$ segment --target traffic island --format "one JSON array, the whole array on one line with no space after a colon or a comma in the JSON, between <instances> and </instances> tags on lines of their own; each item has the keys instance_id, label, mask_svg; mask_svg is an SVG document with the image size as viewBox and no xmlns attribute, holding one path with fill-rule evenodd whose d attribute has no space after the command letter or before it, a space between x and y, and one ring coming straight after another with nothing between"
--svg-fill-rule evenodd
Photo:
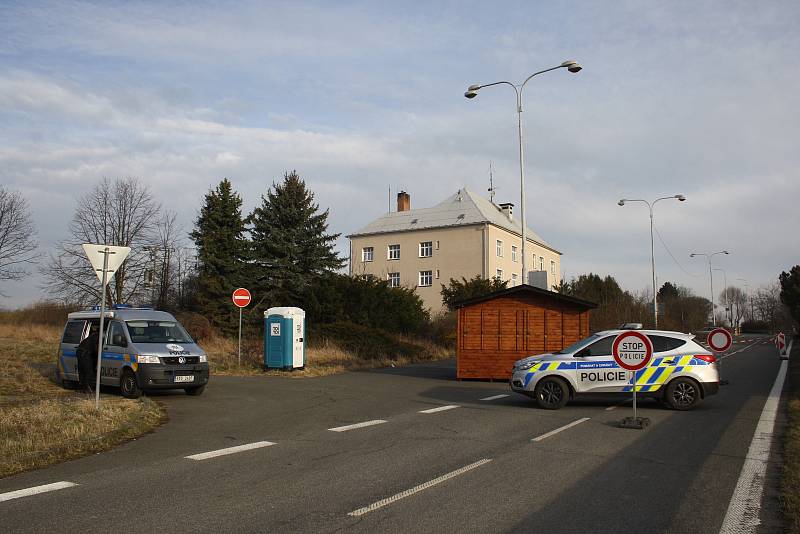
<instances>
[{"instance_id":1,"label":"traffic island","mask_svg":"<svg viewBox=\"0 0 800 534\"><path fill-rule=\"evenodd\" d=\"M635 429L639 429L643 430L650 425L650 418L642 417L634 417L630 416L622 419L622 420L619 424L619 428Z\"/></svg>"}]
</instances>

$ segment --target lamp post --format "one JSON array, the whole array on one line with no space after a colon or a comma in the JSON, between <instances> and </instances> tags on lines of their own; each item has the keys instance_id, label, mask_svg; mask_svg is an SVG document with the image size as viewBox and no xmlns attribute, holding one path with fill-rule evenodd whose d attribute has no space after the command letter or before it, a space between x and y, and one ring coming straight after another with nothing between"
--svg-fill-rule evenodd
<instances>
[{"instance_id":1,"label":"lamp post","mask_svg":"<svg viewBox=\"0 0 800 534\"><path fill-rule=\"evenodd\" d=\"M750 297L749 285L747 280L743 278L737 278L737 280L744 282L745 285L747 298L750 304L751 309L751 313L750 320L754 320L754 315L753 302L751 296Z\"/></svg>"},{"instance_id":2,"label":"lamp post","mask_svg":"<svg viewBox=\"0 0 800 534\"><path fill-rule=\"evenodd\" d=\"M524 173L524 158L523 139L521 122L522 104L522 92L526 84L534 77L540 74L559 69L565 68L572 73L576 73L582 70L582 66L574 60L568 60L557 66L533 73L520 84L516 85L507 81L501 81L480 85L470 85L464 95L466 98L471 99L477 96L477 92L483 88L503 84L509 85L515 90L516 96L516 105L518 120L519 161L520 171L520 204L522 251L521 276L523 284L527 284L527 259L526 248L527 236L525 188Z\"/></svg>"},{"instance_id":3,"label":"lamp post","mask_svg":"<svg viewBox=\"0 0 800 534\"><path fill-rule=\"evenodd\" d=\"M710 253L694 253L690 254L690 257L704 256L707 257L709 270L710 284L711 307L712 323L713 326L716 326L716 320L714 310L714 302L713 283L712 262L712 258L714 255L723 254L727 255L730 253L726 250Z\"/></svg>"},{"instance_id":4,"label":"lamp post","mask_svg":"<svg viewBox=\"0 0 800 534\"><path fill-rule=\"evenodd\" d=\"M726 316L728 319L731 327L733 327L732 314L732 310L730 300L730 293L729 288L727 282L727 278L725 269L719 268L715 268L712 270L722 272L724 277L725 292L726 308Z\"/></svg>"},{"instance_id":5,"label":"lamp post","mask_svg":"<svg viewBox=\"0 0 800 534\"><path fill-rule=\"evenodd\" d=\"M654 258L653 222L653 210L656 203L661 200L672 199L676 199L682 202L686 200L685 196L681 194L659 198L651 202L641 199L623 199L619 200L618 205L623 206L628 202L643 202L649 207L650 223L651 251L651 264L653 291L653 302L654 324L654 328L658 330L658 318L657 297L656 278Z\"/></svg>"}]
</instances>

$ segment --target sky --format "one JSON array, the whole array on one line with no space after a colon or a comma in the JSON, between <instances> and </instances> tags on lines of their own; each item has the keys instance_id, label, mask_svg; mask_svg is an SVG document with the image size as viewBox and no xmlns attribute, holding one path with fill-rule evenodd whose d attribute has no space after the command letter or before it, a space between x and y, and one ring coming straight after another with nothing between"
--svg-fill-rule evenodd
<instances>
[{"instance_id":1,"label":"sky","mask_svg":"<svg viewBox=\"0 0 800 534\"><path fill-rule=\"evenodd\" d=\"M523 124L528 225L562 252L562 273L567 278L590 272L613 275L624 288L636 293L651 286L649 215L645 204L616 205L620 198L654 199L683 193L687 202L664 200L655 206L657 276L708 297L708 267L703 258L690 259L689 254L729 250L732 254L713 258L730 283L757 289L799 262L800 72L795 63L800 44L800 2L790 1L404 2L11 2L0 0L0 183L27 197L43 258L64 238L78 198L104 178L137 176L189 232L206 193L227 176L242 197L246 214L286 171L298 170L323 210L330 209L330 231L347 235L389 210L389 191L407 190L413 208L433 206L463 186L485 195L492 163L497 202L520 202L515 96L510 86L487 87L472 101L462 97L467 85L500 81L521 82L530 74L574 58L585 68L575 75L561 69L535 77L523 90ZM50 296L36 270L20 282L0 282L0 307L13 308ZM336 246L345 255L348 241L342 236Z\"/></svg>"}]
</instances>

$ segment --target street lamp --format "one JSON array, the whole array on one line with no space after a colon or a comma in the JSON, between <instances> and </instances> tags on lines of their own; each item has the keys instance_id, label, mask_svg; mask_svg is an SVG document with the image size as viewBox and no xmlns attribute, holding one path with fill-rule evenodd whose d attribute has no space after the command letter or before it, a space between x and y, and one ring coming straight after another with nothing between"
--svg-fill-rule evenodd
<instances>
[{"instance_id":1,"label":"street lamp","mask_svg":"<svg viewBox=\"0 0 800 534\"><path fill-rule=\"evenodd\" d=\"M731 327L733 327L732 314L732 309L730 299L730 291L727 282L727 278L725 269L719 268L715 268L712 270L722 272L724 277L725 292L726 306L726 316L728 319Z\"/></svg>"},{"instance_id":2,"label":"street lamp","mask_svg":"<svg viewBox=\"0 0 800 534\"><path fill-rule=\"evenodd\" d=\"M737 278L737 280L742 281L744 282L746 290L747 300L749 301L751 309L751 313L750 320L754 320L754 315L753 302L751 296L750 297L749 285L747 280L743 278Z\"/></svg>"},{"instance_id":3,"label":"street lamp","mask_svg":"<svg viewBox=\"0 0 800 534\"><path fill-rule=\"evenodd\" d=\"M652 203L642 199L623 199L619 200L618 205L623 206L628 202L642 202L648 205L650 216L651 255L651 265L653 289L653 299L654 321L655 329L658 329L658 315L657 300L656 277L654 259L653 223L653 209L656 203L661 200L672 199L676 199L682 202L686 200L685 196L681 194L671 196L658 198L652 202Z\"/></svg>"},{"instance_id":4,"label":"street lamp","mask_svg":"<svg viewBox=\"0 0 800 534\"><path fill-rule=\"evenodd\" d=\"M521 275L523 284L527 284L527 262L526 247L527 237L525 184L524 177L524 160L523 139L521 122L522 104L522 92L525 86L534 76L558 69L565 68L572 73L576 73L582 70L582 66L577 62L573 60L568 60L557 66L533 73L520 84L516 85L507 81L500 81L492 83L480 85L470 85L464 95L468 100L476 97L480 89L496 85L505 84L510 86L515 90L517 107L518 121L519 158L520 172L520 209L522 232L521 230L522 246L522 254Z\"/></svg>"},{"instance_id":5,"label":"street lamp","mask_svg":"<svg viewBox=\"0 0 800 534\"><path fill-rule=\"evenodd\" d=\"M709 269L710 285L711 301L711 305L712 325L716 327L716 320L714 310L714 300L713 285L712 262L712 258L714 255L723 254L727 255L730 253L726 250L722 250L724 251L720 251L708 254L709 253L694 253L690 254L690 257L703 256L707 257Z\"/></svg>"}]
</instances>

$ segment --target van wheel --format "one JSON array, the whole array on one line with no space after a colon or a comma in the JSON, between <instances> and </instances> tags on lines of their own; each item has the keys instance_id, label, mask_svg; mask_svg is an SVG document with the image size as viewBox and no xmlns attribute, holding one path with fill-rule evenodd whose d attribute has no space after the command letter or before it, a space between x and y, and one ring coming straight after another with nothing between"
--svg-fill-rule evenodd
<instances>
[{"instance_id":1,"label":"van wheel","mask_svg":"<svg viewBox=\"0 0 800 534\"><path fill-rule=\"evenodd\" d=\"M138 385L135 375L130 369L125 369L122 374L120 381L121 394L126 398L133 399L140 397L142 392Z\"/></svg>"},{"instance_id":2,"label":"van wheel","mask_svg":"<svg viewBox=\"0 0 800 534\"><path fill-rule=\"evenodd\" d=\"M186 393L186 394L194 396L200 395L204 392L205 386L206 385L201 385L203 386L190 387L184 388Z\"/></svg>"},{"instance_id":3,"label":"van wheel","mask_svg":"<svg viewBox=\"0 0 800 534\"><path fill-rule=\"evenodd\" d=\"M534 397L540 408L552 410L559 409L565 405L569 397L569 388L565 382L561 379L556 377L546 377L539 381L534 391Z\"/></svg>"},{"instance_id":4,"label":"van wheel","mask_svg":"<svg viewBox=\"0 0 800 534\"><path fill-rule=\"evenodd\" d=\"M684 411L694 407L700 402L701 398L700 388L696 382L687 378L679 378L669 383L666 389L665 400L672 409Z\"/></svg>"}]
</instances>

